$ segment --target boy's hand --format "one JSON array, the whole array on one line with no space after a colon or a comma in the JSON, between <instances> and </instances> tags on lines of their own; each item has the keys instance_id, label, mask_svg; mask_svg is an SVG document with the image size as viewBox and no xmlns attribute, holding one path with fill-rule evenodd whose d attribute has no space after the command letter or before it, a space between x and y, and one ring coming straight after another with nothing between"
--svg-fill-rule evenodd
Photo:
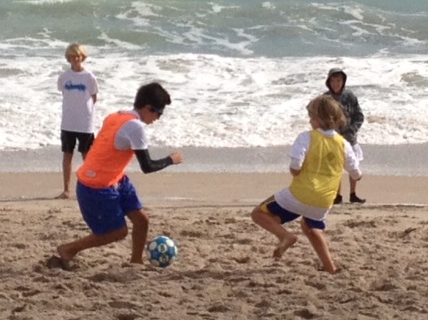
<instances>
[{"instance_id":1,"label":"boy's hand","mask_svg":"<svg viewBox=\"0 0 428 320\"><path fill-rule=\"evenodd\" d=\"M357 179L350 178L354 181L360 181L362 179L362 175L359 175L361 176Z\"/></svg>"},{"instance_id":2,"label":"boy's hand","mask_svg":"<svg viewBox=\"0 0 428 320\"><path fill-rule=\"evenodd\" d=\"M183 156L182 154L178 152L173 152L175 153L170 154L170 158L172 159L173 164L178 164L183 162Z\"/></svg>"},{"instance_id":3,"label":"boy's hand","mask_svg":"<svg viewBox=\"0 0 428 320\"><path fill-rule=\"evenodd\" d=\"M301 171L302 170L298 170L290 168L289 169L289 170L293 177L299 175L299 174Z\"/></svg>"}]
</instances>

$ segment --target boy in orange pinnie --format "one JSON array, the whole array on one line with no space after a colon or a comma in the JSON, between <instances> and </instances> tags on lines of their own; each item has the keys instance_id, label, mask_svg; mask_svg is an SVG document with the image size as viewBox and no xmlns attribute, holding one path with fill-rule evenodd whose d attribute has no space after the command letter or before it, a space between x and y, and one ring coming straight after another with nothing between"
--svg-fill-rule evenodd
<instances>
[{"instance_id":1,"label":"boy in orange pinnie","mask_svg":"<svg viewBox=\"0 0 428 320\"><path fill-rule=\"evenodd\" d=\"M131 263L143 263L142 254L146 242L149 223L149 217L145 211L134 187L125 173L125 169L135 155L144 173L154 172L182 162L183 158L181 153L175 152L164 158L156 160L151 159L148 149L148 138L146 132L146 126L159 119L163 113L165 106L171 103L170 97L167 91L158 83L150 83L140 87L135 98L133 110L115 112L106 117L94 143L77 173L78 180L76 190L77 198L82 215L91 232L88 236L56 247L59 257L53 257L59 260L60 266L65 269L70 269L69 263L75 255L86 249L102 246L123 239L128 233L125 216L132 222L132 246Z\"/></svg>"},{"instance_id":2,"label":"boy in orange pinnie","mask_svg":"<svg viewBox=\"0 0 428 320\"><path fill-rule=\"evenodd\" d=\"M332 274L336 273L340 270L333 262L323 231L326 227L326 219L335 198L338 187L341 180L343 168L347 171L353 179L359 180L362 176L359 165L351 146L335 129L347 122L339 103L330 96L321 95L311 101L307 108L312 129L298 135L290 151L290 171L293 178L290 186L280 191L263 202L252 211L252 218L254 222L273 234L278 238L279 242L273 253L274 259L279 259L297 240L297 236L285 229L282 225L301 217L301 229L308 239L322 263L322 269Z\"/></svg>"}]
</instances>

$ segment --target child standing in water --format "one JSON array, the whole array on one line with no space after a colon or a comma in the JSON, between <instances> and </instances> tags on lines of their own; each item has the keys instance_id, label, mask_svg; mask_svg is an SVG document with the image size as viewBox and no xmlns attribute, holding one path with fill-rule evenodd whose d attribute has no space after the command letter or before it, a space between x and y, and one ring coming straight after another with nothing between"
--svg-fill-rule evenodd
<instances>
[{"instance_id":1,"label":"child standing in water","mask_svg":"<svg viewBox=\"0 0 428 320\"><path fill-rule=\"evenodd\" d=\"M94 139L95 104L97 100L98 86L97 80L93 73L85 69L82 64L86 59L88 55L84 47L76 42L68 46L65 53L65 57L72 67L60 75L57 82L58 90L62 92L63 97L62 106L61 135L61 149L63 153L62 170L63 168L63 182L64 188L62 193L55 198L59 199L66 199L70 198L70 186L72 167L72 160L76 142L78 142L78 150L84 159Z\"/></svg>"},{"instance_id":2,"label":"child standing in water","mask_svg":"<svg viewBox=\"0 0 428 320\"><path fill-rule=\"evenodd\" d=\"M322 263L324 270L332 274L337 273L339 269L332 260L323 231L327 227L325 222L336 195L341 180L343 168L347 171L353 179L358 180L362 177L358 162L350 144L339 134L334 130L346 123L346 119L339 103L330 96L326 95L321 95L311 101L307 107L312 130L304 132L298 135L290 151L290 172L293 178L289 187L282 190L261 203L252 212L252 218L254 222L273 234L278 238L279 242L273 253L275 259L281 258L285 251L297 242L297 236L285 229L282 225L301 217L301 227L303 232L309 240Z\"/></svg>"}]
</instances>

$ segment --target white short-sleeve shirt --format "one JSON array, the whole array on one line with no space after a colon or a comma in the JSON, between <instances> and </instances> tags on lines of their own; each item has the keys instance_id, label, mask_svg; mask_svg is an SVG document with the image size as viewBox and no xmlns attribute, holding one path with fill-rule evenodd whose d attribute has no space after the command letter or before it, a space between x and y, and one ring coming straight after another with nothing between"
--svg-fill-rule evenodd
<instances>
[{"instance_id":1,"label":"white short-sleeve shirt","mask_svg":"<svg viewBox=\"0 0 428 320\"><path fill-rule=\"evenodd\" d=\"M148 149L149 144L149 140L146 133L146 123L142 122L138 114L134 109L130 111L122 111L125 112L134 114L139 118L130 120L126 122L121 126L116 135L115 140L115 147L119 150L143 150Z\"/></svg>"},{"instance_id":2,"label":"white short-sleeve shirt","mask_svg":"<svg viewBox=\"0 0 428 320\"><path fill-rule=\"evenodd\" d=\"M95 117L94 112L95 106L92 97L93 95L98 93L98 86L96 78L92 72L85 70L78 72L69 69L60 75L57 82L58 90L62 92L63 96L61 130L86 133L93 133L95 129L94 126L94 121Z\"/></svg>"}]
</instances>

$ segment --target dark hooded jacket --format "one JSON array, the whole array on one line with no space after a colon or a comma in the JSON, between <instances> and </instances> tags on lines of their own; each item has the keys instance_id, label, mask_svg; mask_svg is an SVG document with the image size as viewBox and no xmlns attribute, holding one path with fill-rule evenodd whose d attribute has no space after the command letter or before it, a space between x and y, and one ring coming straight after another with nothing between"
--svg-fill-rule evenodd
<instances>
[{"instance_id":1,"label":"dark hooded jacket","mask_svg":"<svg viewBox=\"0 0 428 320\"><path fill-rule=\"evenodd\" d=\"M344 113L347 119L347 125L339 128L338 131L343 137L353 145L357 143L357 134L362 125L364 121L364 116L359 104L357 98L352 91L345 88L347 77L344 71L338 68L334 68L329 71L328 76L326 81L326 85L330 91L325 92L325 94L331 95L335 100L341 103ZM329 83L332 75L336 75L341 74L343 78L343 86L339 94L334 94L330 87Z\"/></svg>"}]
</instances>

